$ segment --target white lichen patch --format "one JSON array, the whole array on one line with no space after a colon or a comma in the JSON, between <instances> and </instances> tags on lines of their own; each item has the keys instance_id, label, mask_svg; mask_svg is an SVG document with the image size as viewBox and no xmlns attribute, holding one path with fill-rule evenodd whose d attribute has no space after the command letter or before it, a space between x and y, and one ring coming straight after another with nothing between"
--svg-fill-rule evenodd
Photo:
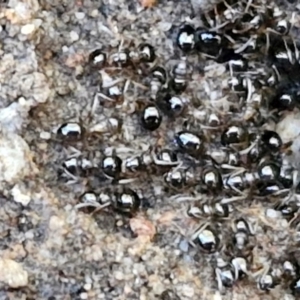
<instances>
[{"instance_id":1,"label":"white lichen patch","mask_svg":"<svg viewBox=\"0 0 300 300\"><path fill-rule=\"evenodd\" d=\"M30 203L31 197L31 196L28 190L27 192L23 185L19 184L16 184L11 191L13 197L15 202L20 203L24 206L26 206Z\"/></svg>"},{"instance_id":2,"label":"white lichen patch","mask_svg":"<svg viewBox=\"0 0 300 300\"><path fill-rule=\"evenodd\" d=\"M300 133L300 113L299 113L294 112L289 114L278 123L276 127L276 131L280 136L282 139L283 143L286 143L291 141L295 139Z\"/></svg>"},{"instance_id":3,"label":"white lichen patch","mask_svg":"<svg viewBox=\"0 0 300 300\"><path fill-rule=\"evenodd\" d=\"M0 182L4 181L12 183L18 180L22 180L25 176L32 175L36 172L36 168L32 160L32 156L29 147L25 141L18 135L7 131L2 127L2 131L0 133Z\"/></svg>"},{"instance_id":4,"label":"white lichen patch","mask_svg":"<svg viewBox=\"0 0 300 300\"><path fill-rule=\"evenodd\" d=\"M24 121L27 117L28 116L28 112L31 106L23 99L25 98L21 98L20 97L19 102L15 102L11 104L7 107L0 109L0 123L7 131L17 133L21 131Z\"/></svg>"},{"instance_id":5,"label":"white lichen patch","mask_svg":"<svg viewBox=\"0 0 300 300\"><path fill-rule=\"evenodd\" d=\"M22 265L10 259L0 259L0 281L8 285L9 287L14 288L18 288L26 286L28 283L28 275L27 271L23 269Z\"/></svg>"}]
</instances>

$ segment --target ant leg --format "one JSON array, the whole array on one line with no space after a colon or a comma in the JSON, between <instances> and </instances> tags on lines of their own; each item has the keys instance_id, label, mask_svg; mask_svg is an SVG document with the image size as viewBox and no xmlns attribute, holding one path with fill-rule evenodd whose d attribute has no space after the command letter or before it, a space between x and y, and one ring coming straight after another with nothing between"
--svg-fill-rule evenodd
<instances>
[{"instance_id":1,"label":"ant leg","mask_svg":"<svg viewBox=\"0 0 300 300\"><path fill-rule=\"evenodd\" d=\"M201 196L195 197L182 194L183 195L178 195L172 196L169 198L167 199L169 200L179 202L192 201L196 201L203 200L203 196Z\"/></svg>"},{"instance_id":2,"label":"ant leg","mask_svg":"<svg viewBox=\"0 0 300 300\"><path fill-rule=\"evenodd\" d=\"M265 33L266 39L266 44L265 55L267 55L270 47L270 37L268 32Z\"/></svg>"},{"instance_id":3,"label":"ant leg","mask_svg":"<svg viewBox=\"0 0 300 300\"><path fill-rule=\"evenodd\" d=\"M233 171L231 172L229 177L232 176L236 176L246 171L247 170L243 167L237 167L226 164L222 164L221 167L221 168L231 170Z\"/></svg>"},{"instance_id":4,"label":"ant leg","mask_svg":"<svg viewBox=\"0 0 300 300\"><path fill-rule=\"evenodd\" d=\"M63 170L64 172L67 176L68 177L72 179L70 180L65 184L70 185L77 183L78 183L79 179L78 177L70 173L68 170L65 169Z\"/></svg>"},{"instance_id":5,"label":"ant leg","mask_svg":"<svg viewBox=\"0 0 300 300\"><path fill-rule=\"evenodd\" d=\"M240 151L239 154L242 155L248 154L256 145L258 143L254 142L249 146L249 147L245 149Z\"/></svg>"},{"instance_id":6,"label":"ant leg","mask_svg":"<svg viewBox=\"0 0 300 300\"><path fill-rule=\"evenodd\" d=\"M102 205L98 204L100 205L95 209L96 210L91 213L91 216L95 214L101 210L111 205L111 203L107 202L109 203L106 203Z\"/></svg>"},{"instance_id":7,"label":"ant leg","mask_svg":"<svg viewBox=\"0 0 300 300\"><path fill-rule=\"evenodd\" d=\"M161 166L176 166L180 163L178 161L176 162L168 162L161 160L157 159L156 155L155 155L154 151L151 151L151 156L155 164Z\"/></svg>"},{"instance_id":8,"label":"ant leg","mask_svg":"<svg viewBox=\"0 0 300 300\"><path fill-rule=\"evenodd\" d=\"M294 59L293 58L291 49L289 48L285 39L283 39L284 44L287 51L287 53L290 63L292 64L294 63Z\"/></svg>"},{"instance_id":9,"label":"ant leg","mask_svg":"<svg viewBox=\"0 0 300 300\"><path fill-rule=\"evenodd\" d=\"M243 200L245 200L246 196L236 196L238 197L224 198L219 202L222 204L227 204L238 201Z\"/></svg>"},{"instance_id":10,"label":"ant leg","mask_svg":"<svg viewBox=\"0 0 300 300\"><path fill-rule=\"evenodd\" d=\"M242 52L247 48L250 43L251 45L251 43L254 39L252 36L251 39L250 37L246 43L245 43L240 47L234 51L234 52L238 54Z\"/></svg>"},{"instance_id":11,"label":"ant leg","mask_svg":"<svg viewBox=\"0 0 300 300\"><path fill-rule=\"evenodd\" d=\"M246 14L248 11L253 1L254 0L248 0L244 13Z\"/></svg>"},{"instance_id":12,"label":"ant leg","mask_svg":"<svg viewBox=\"0 0 300 300\"><path fill-rule=\"evenodd\" d=\"M91 203L80 203L76 205L75 206L76 209L79 209L87 207L92 207L99 208L100 206L100 204L96 202L95 203L89 202Z\"/></svg>"},{"instance_id":13,"label":"ant leg","mask_svg":"<svg viewBox=\"0 0 300 300\"><path fill-rule=\"evenodd\" d=\"M215 273L217 281L218 289L221 294L224 294L225 292L225 288L223 284L221 279L221 275L222 271L218 268L216 268L215 271Z\"/></svg>"},{"instance_id":14,"label":"ant leg","mask_svg":"<svg viewBox=\"0 0 300 300\"><path fill-rule=\"evenodd\" d=\"M118 181L118 183L123 185L124 183L125 185L133 182L137 180L137 178L132 178L130 179L122 179Z\"/></svg>"}]
</instances>

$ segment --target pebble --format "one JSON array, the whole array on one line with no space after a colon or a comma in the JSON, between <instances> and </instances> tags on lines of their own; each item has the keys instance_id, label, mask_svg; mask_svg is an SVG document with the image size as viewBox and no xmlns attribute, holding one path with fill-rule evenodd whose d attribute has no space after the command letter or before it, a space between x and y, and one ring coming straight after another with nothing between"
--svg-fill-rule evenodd
<instances>
[{"instance_id":1,"label":"pebble","mask_svg":"<svg viewBox=\"0 0 300 300\"><path fill-rule=\"evenodd\" d=\"M144 236L149 237L150 240L154 237L156 233L156 229L153 223L150 221L146 219L140 217L138 218L131 218L129 222L132 232L136 234L138 236Z\"/></svg>"},{"instance_id":2,"label":"pebble","mask_svg":"<svg viewBox=\"0 0 300 300\"><path fill-rule=\"evenodd\" d=\"M62 230L62 229L65 225L65 220L60 217L53 215L50 219L49 224L49 228L52 232L53 231L57 232Z\"/></svg>"},{"instance_id":3,"label":"pebble","mask_svg":"<svg viewBox=\"0 0 300 300\"><path fill-rule=\"evenodd\" d=\"M222 298L220 294L220 292L216 292L213 297L213 300L222 300Z\"/></svg>"},{"instance_id":4,"label":"pebble","mask_svg":"<svg viewBox=\"0 0 300 300\"><path fill-rule=\"evenodd\" d=\"M100 261L103 257L103 253L101 247L98 245L93 245L90 247L86 247L85 252L86 259L89 261L93 260L94 261Z\"/></svg>"},{"instance_id":5,"label":"pebble","mask_svg":"<svg viewBox=\"0 0 300 300\"><path fill-rule=\"evenodd\" d=\"M26 142L18 135L11 132L7 132L3 128L1 133L0 131L0 170L1 168L0 177L0 181L13 182L17 180L20 180L26 176L33 173L34 165L32 161L32 155L28 146Z\"/></svg>"},{"instance_id":6,"label":"pebble","mask_svg":"<svg viewBox=\"0 0 300 300\"><path fill-rule=\"evenodd\" d=\"M24 206L26 206L30 203L31 199L31 197L30 195L26 193L26 191L23 186L20 186L20 184L16 184L11 191L13 197L15 202L20 203Z\"/></svg>"},{"instance_id":7,"label":"pebble","mask_svg":"<svg viewBox=\"0 0 300 300\"><path fill-rule=\"evenodd\" d=\"M34 10L26 3L22 3L21 1L12 1L10 2L14 2L13 5L14 9L9 9L5 10L5 15L9 21L13 24L20 24L24 22L25 21L30 21L28 20L32 19L32 13L33 15L35 9L38 9L36 6Z\"/></svg>"},{"instance_id":8,"label":"pebble","mask_svg":"<svg viewBox=\"0 0 300 300\"><path fill-rule=\"evenodd\" d=\"M182 287L182 294L187 297L189 298L193 298L194 294L195 294L194 289L190 286L186 284L185 283Z\"/></svg>"},{"instance_id":9,"label":"pebble","mask_svg":"<svg viewBox=\"0 0 300 300\"><path fill-rule=\"evenodd\" d=\"M70 33L70 37L72 42L75 42L79 40L79 34L75 31L71 31Z\"/></svg>"},{"instance_id":10,"label":"pebble","mask_svg":"<svg viewBox=\"0 0 300 300\"><path fill-rule=\"evenodd\" d=\"M62 48L62 52L65 53L69 52L69 46L68 48L65 44Z\"/></svg>"},{"instance_id":11,"label":"pebble","mask_svg":"<svg viewBox=\"0 0 300 300\"><path fill-rule=\"evenodd\" d=\"M91 283L87 283L83 285L85 286L83 288L87 291L91 290L92 286L92 284Z\"/></svg>"},{"instance_id":12,"label":"pebble","mask_svg":"<svg viewBox=\"0 0 300 300\"><path fill-rule=\"evenodd\" d=\"M2 256L3 258L15 260L16 259L22 259L26 257L27 256L27 252L22 244L13 244L10 248L6 249L2 252Z\"/></svg>"},{"instance_id":13,"label":"pebble","mask_svg":"<svg viewBox=\"0 0 300 300\"><path fill-rule=\"evenodd\" d=\"M294 166L294 167L298 169L300 166L300 134L298 137L294 138L293 142L290 148L292 152L291 156L290 157L289 156L290 160Z\"/></svg>"},{"instance_id":14,"label":"pebble","mask_svg":"<svg viewBox=\"0 0 300 300\"><path fill-rule=\"evenodd\" d=\"M172 26L172 23L170 22L160 22L159 24L159 28L164 32L166 32L170 30Z\"/></svg>"},{"instance_id":15,"label":"pebble","mask_svg":"<svg viewBox=\"0 0 300 300\"><path fill-rule=\"evenodd\" d=\"M21 27L21 33L24 35L28 35L32 34L35 30L36 29L34 24L27 24Z\"/></svg>"},{"instance_id":16,"label":"pebble","mask_svg":"<svg viewBox=\"0 0 300 300\"><path fill-rule=\"evenodd\" d=\"M116 222L116 226L119 227L123 226L124 224L122 220L119 220Z\"/></svg>"},{"instance_id":17,"label":"pebble","mask_svg":"<svg viewBox=\"0 0 300 300\"><path fill-rule=\"evenodd\" d=\"M40 132L40 138L44 140L49 140L51 137L51 133L49 132L44 131Z\"/></svg>"},{"instance_id":18,"label":"pebble","mask_svg":"<svg viewBox=\"0 0 300 300\"><path fill-rule=\"evenodd\" d=\"M186 240L182 240L179 244L179 249L183 252L188 252L189 246L188 242Z\"/></svg>"},{"instance_id":19,"label":"pebble","mask_svg":"<svg viewBox=\"0 0 300 300\"><path fill-rule=\"evenodd\" d=\"M270 208L266 210L266 216L270 218L275 218L273 219L278 218L279 218L281 214L280 212Z\"/></svg>"},{"instance_id":20,"label":"pebble","mask_svg":"<svg viewBox=\"0 0 300 300\"><path fill-rule=\"evenodd\" d=\"M95 18L96 17L100 14L99 13L97 9L96 9L92 10L92 12L90 14L90 16Z\"/></svg>"},{"instance_id":21,"label":"pebble","mask_svg":"<svg viewBox=\"0 0 300 300\"><path fill-rule=\"evenodd\" d=\"M88 299L88 294L84 292L85 293L81 293L80 295L80 299L84 299L82 300Z\"/></svg>"},{"instance_id":22,"label":"pebble","mask_svg":"<svg viewBox=\"0 0 300 300\"><path fill-rule=\"evenodd\" d=\"M118 271L114 273L116 274L114 275L117 280L122 281L124 278L124 274L122 272Z\"/></svg>"},{"instance_id":23,"label":"pebble","mask_svg":"<svg viewBox=\"0 0 300 300\"><path fill-rule=\"evenodd\" d=\"M300 113L295 113L293 112L289 114L278 123L276 127L276 131L280 136L282 139L283 143L285 143L289 142L293 140L299 135L300 135Z\"/></svg>"},{"instance_id":24,"label":"pebble","mask_svg":"<svg viewBox=\"0 0 300 300\"><path fill-rule=\"evenodd\" d=\"M24 287L28 285L28 272L23 269L22 265L10 259L0 259L0 281L3 282L12 288L17 288Z\"/></svg>"},{"instance_id":25,"label":"pebble","mask_svg":"<svg viewBox=\"0 0 300 300\"><path fill-rule=\"evenodd\" d=\"M28 230L25 234L26 241L27 240L33 240L34 238L34 233L31 229L29 232Z\"/></svg>"},{"instance_id":26,"label":"pebble","mask_svg":"<svg viewBox=\"0 0 300 300\"><path fill-rule=\"evenodd\" d=\"M209 10L213 8L217 3L221 2L221 0L191 0L191 2L193 9L195 13L205 10Z\"/></svg>"},{"instance_id":27,"label":"pebble","mask_svg":"<svg viewBox=\"0 0 300 300\"><path fill-rule=\"evenodd\" d=\"M85 13L83 12L76 12L75 15L78 20L83 20L85 17Z\"/></svg>"},{"instance_id":28,"label":"pebble","mask_svg":"<svg viewBox=\"0 0 300 300\"><path fill-rule=\"evenodd\" d=\"M54 92L50 87L50 80L43 73L39 72L31 72L28 74L22 74L16 73L13 78L14 81L17 81L19 91L25 98L34 100L36 105L39 103L45 103L50 97Z\"/></svg>"},{"instance_id":29,"label":"pebble","mask_svg":"<svg viewBox=\"0 0 300 300\"><path fill-rule=\"evenodd\" d=\"M16 133L21 132L24 121L27 118L29 109L30 109L30 104L28 103L24 103L21 101L17 102L14 102L7 107L0 109L0 122L1 124L7 131Z\"/></svg>"}]
</instances>

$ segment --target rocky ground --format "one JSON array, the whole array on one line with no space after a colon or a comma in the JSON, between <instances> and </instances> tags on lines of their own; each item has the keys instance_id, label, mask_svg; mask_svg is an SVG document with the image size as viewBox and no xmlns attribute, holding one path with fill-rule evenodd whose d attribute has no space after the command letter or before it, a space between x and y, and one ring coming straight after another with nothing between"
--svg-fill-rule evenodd
<instances>
[{"instance_id":1,"label":"rocky ground","mask_svg":"<svg viewBox=\"0 0 300 300\"><path fill-rule=\"evenodd\" d=\"M1 186L0 207L0 299L62 300L73 299L144 299L294 299L279 288L270 294L258 292L255 285L245 282L238 284L224 296L220 296L213 279L213 272L206 256L189 246L181 234L187 234L192 224L183 214L187 204L170 202L161 191L159 179L141 181L139 188L147 194L148 204L138 215L130 219L111 213L87 214L75 209L79 195L88 187L93 187L97 184L84 181L69 185L57 175L62 162L75 148L83 153L90 153L96 157L108 146L117 148L126 147L141 150L143 145L161 139L164 143L172 141L174 131L181 125L165 121L158 135L145 135L138 125L137 117L131 113L132 99L143 95L144 79L125 73L124 78L131 81L127 97L128 103L117 110L102 110L94 105L97 78L85 74L85 66L89 52L97 48L112 48L120 41L148 42L155 46L159 61L166 62L178 57L174 44L174 28L191 17L192 9L189 1L174 1L160 0L151 7L153 1L118 1L24 0L0 1L0 182ZM75 145L64 144L57 140L55 133L58 126L67 120L80 121L87 129L103 120L108 114L123 119L125 130L117 135L101 137L96 140L86 139ZM224 69L220 68L211 68L204 77L201 73L195 75L191 84L198 96L217 98L221 96ZM267 223L273 228L267 232L274 245L272 251L279 256L286 250L289 238L282 224L271 219ZM245 212L251 217L264 221L264 213L259 205ZM208 83L208 91L198 84L199 80ZM258 228L258 239L265 237ZM263 248L255 255L265 255Z\"/></svg>"}]
</instances>

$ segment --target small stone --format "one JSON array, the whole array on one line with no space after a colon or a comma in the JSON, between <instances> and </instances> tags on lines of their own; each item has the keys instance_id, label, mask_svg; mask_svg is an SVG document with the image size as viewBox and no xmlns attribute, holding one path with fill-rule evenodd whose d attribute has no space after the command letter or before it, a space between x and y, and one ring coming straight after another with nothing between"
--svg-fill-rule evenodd
<instances>
[{"instance_id":1,"label":"small stone","mask_svg":"<svg viewBox=\"0 0 300 300\"><path fill-rule=\"evenodd\" d=\"M25 189L24 191L24 187L20 186L20 184L18 184L14 186L11 192L15 202L20 203L24 206L27 206L31 200L31 197Z\"/></svg>"},{"instance_id":2,"label":"small stone","mask_svg":"<svg viewBox=\"0 0 300 300\"><path fill-rule=\"evenodd\" d=\"M40 151L45 151L48 147L48 143L39 143L38 145L38 149L42 150Z\"/></svg>"},{"instance_id":3,"label":"small stone","mask_svg":"<svg viewBox=\"0 0 300 300\"><path fill-rule=\"evenodd\" d=\"M191 286L187 285L183 285L182 287L182 291L183 295L189 298L193 298L194 296L194 290Z\"/></svg>"},{"instance_id":4,"label":"small stone","mask_svg":"<svg viewBox=\"0 0 300 300\"><path fill-rule=\"evenodd\" d=\"M300 134L299 136L293 139L293 142L290 148L291 152L291 154L288 158L292 166L294 166L294 168L299 169L300 165Z\"/></svg>"},{"instance_id":5,"label":"small stone","mask_svg":"<svg viewBox=\"0 0 300 300\"><path fill-rule=\"evenodd\" d=\"M124 287L124 294L127 295L133 292L132 291L132 290L130 286L126 284Z\"/></svg>"},{"instance_id":6,"label":"small stone","mask_svg":"<svg viewBox=\"0 0 300 300\"><path fill-rule=\"evenodd\" d=\"M76 66L75 67L75 74L76 78L81 77L84 73L85 69L82 67L84 66L78 65Z\"/></svg>"},{"instance_id":7,"label":"small stone","mask_svg":"<svg viewBox=\"0 0 300 300\"><path fill-rule=\"evenodd\" d=\"M185 240L182 240L179 244L179 249L183 252L188 252L189 246L188 242L184 239Z\"/></svg>"},{"instance_id":8,"label":"small stone","mask_svg":"<svg viewBox=\"0 0 300 300\"><path fill-rule=\"evenodd\" d=\"M72 53L74 54L70 54L67 58L65 62L66 65L71 68L74 68L79 65L83 63L85 59L84 55L81 53Z\"/></svg>"},{"instance_id":9,"label":"small stone","mask_svg":"<svg viewBox=\"0 0 300 300\"><path fill-rule=\"evenodd\" d=\"M62 96L66 95L70 93L70 89L69 88L67 85L61 85L63 86L58 86L55 90L58 95Z\"/></svg>"},{"instance_id":10,"label":"small stone","mask_svg":"<svg viewBox=\"0 0 300 300\"><path fill-rule=\"evenodd\" d=\"M156 229L153 223L150 221L146 219L140 217L138 218L131 218L129 222L130 223L130 227L133 233L134 233L138 236L142 236L149 237L150 240L154 237L156 233Z\"/></svg>"},{"instance_id":11,"label":"small stone","mask_svg":"<svg viewBox=\"0 0 300 300\"><path fill-rule=\"evenodd\" d=\"M43 56L44 59L46 60L50 60L53 56L53 52L49 49L47 50L46 50Z\"/></svg>"},{"instance_id":12,"label":"small stone","mask_svg":"<svg viewBox=\"0 0 300 300\"><path fill-rule=\"evenodd\" d=\"M90 16L94 18L98 16L99 13L97 9L94 9L90 14Z\"/></svg>"},{"instance_id":13,"label":"small stone","mask_svg":"<svg viewBox=\"0 0 300 300\"><path fill-rule=\"evenodd\" d=\"M153 274L148 277L148 279L149 285L156 294L160 294L165 290L165 286L161 280L158 275L154 274Z\"/></svg>"},{"instance_id":14,"label":"small stone","mask_svg":"<svg viewBox=\"0 0 300 300\"><path fill-rule=\"evenodd\" d=\"M122 272L118 271L116 272L115 273L115 277L117 280L122 281L124 278L124 274Z\"/></svg>"},{"instance_id":15,"label":"small stone","mask_svg":"<svg viewBox=\"0 0 300 300\"><path fill-rule=\"evenodd\" d=\"M300 133L300 113L295 112L291 112L293 113L290 113L279 122L276 126L276 131L280 136L284 144L294 140Z\"/></svg>"},{"instance_id":16,"label":"small stone","mask_svg":"<svg viewBox=\"0 0 300 300\"><path fill-rule=\"evenodd\" d=\"M84 299L82 300L88 299L88 294L86 293L81 293L80 295L80 299Z\"/></svg>"},{"instance_id":17,"label":"small stone","mask_svg":"<svg viewBox=\"0 0 300 300\"><path fill-rule=\"evenodd\" d=\"M1 133L0 131L0 170L1 168L0 177L0 181L13 182L17 180L20 180L29 174L33 175L34 167L32 160L32 155L28 146L26 142L18 135L11 132L4 131L3 128Z\"/></svg>"},{"instance_id":18,"label":"small stone","mask_svg":"<svg viewBox=\"0 0 300 300\"><path fill-rule=\"evenodd\" d=\"M27 100L26 98L22 97L21 96L18 100L18 104L22 107L28 107L28 111L33 105L34 107L34 105L33 101Z\"/></svg>"},{"instance_id":19,"label":"small stone","mask_svg":"<svg viewBox=\"0 0 300 300\"><path fill-rule=\"evenodd\" d=\"M40 132L40 138L44 140L49 140L51 137L51 133L49 132L44 131Z\"/></svg>"},{"instance_id":20,"label":"small stone","mask_svg":"<svg viewBox=\"0 0 300 300\"><path fill-rule=\"evenodd\" d=\"M30 230L26 232L25 235L25 239L28 240L33 240L34 238L34 232L31 230Z\"/></svg>"},{"instance_id":21,"label":"small stone","mask_svg":"<svg viewBox=\"0 0 300 300\"><path fill-rule=\"evenodd\" d=\"M23 269L22 265L10 259L0 259L0 281L3 282L12 288L18 288L22 287L27 286L28 282L28 272Z\"/></svg>"},{"instance_id":22,"label":"small stone","mask_svg":"<svg viewBox=\"0 0 300 300\"><path fill-rule=\"evenodd\" d=\"M28 35L32 34L35 30L36 28L34 24L27 24L23 26L22 25L21 32L24 35Z\"/></svg>"},{"instance_id":23,"label":"small stone","mask_svg":"<svg viewBox=\"0 0 300 300\"><path fill-rule=\"evenodd\" d=\"M123 226L123 224L124 224L122 220L118 220L116 223L116 226L119 227Z\"/></svg>"},{"instance_id":24,"label":"small stone","mask_svg":"<svg viewBox=\"0 0 300 300\"><path fill-rule=\"evenodd\" d=\"M222 300L222 298L220 294L220 292L216 292L213 297L213 300Z\"/></svg>"},{"instance_id":25,"label":"small stone","mask_svg":"<svg viewBox=\"0 0 300 300\"><path fill-rule=\"evenodd\" d=\"M25 98L34 100L35 104L40 103L45 103L50 97L54 92L50 87L50 80L43 73L39 72L35 72L28 74L22 74L16 73L12 78L13 83L17 84L19 91Z\"/></svg>"},{"instance_id":26,"label":"small stone","mask_svg":"<svg viewBox=\"0 0 300 300\"><path fill-rule=\"evenodd\" d=\"M157 4L157 0L140 0L140 2L142 6L142 7L146 8L150 8L156 5Z\"/></svg>"},{"instance_id":27,"label":"small stone","mask_svg":"<svg viewBox=\"0 0 300 300\"><path fill-rule=\"evenodd\" d=\"M207 11L208 10L213 9L214 5L215 5L223 0L191 0L191 2L193 9L194 13L198 13L203 11Z\"/></svg>"},{"instance_id":28,"label":"small stone","mask_svg":"<svg viewBox=\"0 0 300 300\"><path fill-rule=\"evenodd\" d=\"M65 53L69 52L69 47L65 46L62 47L62 52Z\"/></svg>"},{"instance_id":29,"label":"small stone","mask_svg":"<svg viewBox=\"0 0 300 300\"><path fill-rule=\"evenodd\" d=\"M159 24L159 28L164 32L166 32L170 30L172 26L172 23L170 22L160 22Z\"/></svg>"},{"instance_id":30,"label":"small stone","mask_svg":"<svg viewBox=\"0 0 300 300\"><path fill-rule=\"evenodd\" d=\"M93 245L90 247L86 247L85 252L86 259L89 261L100 261L103 257L103 253L101 247L102 246L97 245Z\"/></svg>"},{"instance_id":31,"label":"small stone","mask_svg":"<svg viewBox=\"0 0 300 300\"><path fill-rule=\"evenodd\" d=\"M20 102L14 102L7 107L0 109L0 122L1 124L7 131L17 133L21 131L24 120L27 118L30 107L30 103L23 104L23 103L19 101Z\"/></svg>"},{"instance_id":32,"label":"small stone","mask_svg":"<svg viewBox=\"0 0 300 300\"><path fill-rule=\"evenodd\" d=\"M77 12L76 11L75 16L78 20L83 20L85 17L85 13L83 12Z\"/></svg>"},{"instance_id":33,"label":"small stone","mask_svg":"<svg viewBox=\"0 0 300 300\"><path fill-rule=\"evenodd\" d=\"M79 34L77 32L73 31L71 31L70 34L71 41L74 42L79 40Z\"/></svg>"},{"instance_id":34,"label":"small stone","mask_svg":"<svg viewBox=\"0 0 300 300\"><path fill-rule=\"evenodd\" d=\"M52 231L56 231L54 232L60 231L61 231L61 230L65 225L65 221L61 218L57 216L53 215L50 219L49 224L49 229Z\"/></svg>"},{"instance_id":35,"label":"small stone","mask_svg":"<svg viewBox=\"0 0 300 300\"><path fill-rule=\"evenodd\" d=\"M33 0L31 1L27 1L23 3L23 1L10 1L10 6L14 8L12 9L4 9L5 13L5 15L9 21L13 24L21 24L32 19L34 14L38 11L39 11L39 4L37 0Z\"/></svg>"},{"instance_id":36,"label":"small stone","mask_svg":"<svg viewBox=\"0 0 300 300\"><path fill-rule=\"evenodd\" d=\"M83 286L84 290L88 291L91 290L92 286L92 284L90 283L86 283L85 285L84 283L84 288Z\"/></svg>"},{"instance_id":37,"label":"small stone","mask_svg":"<svg viewBox=\"0 0 300 300\"><path fill-rule=\"evenodd\" d=\"M2 252L2 256L3 258L15 260L16 259L22 259L26 257L27 253L22 244L16 244L12 245L7 249Z\"/></svg>"},{"instance_id":38,"label":"small stone","mask_svg":"<svg viewBox=\"0 0 300 300\"><path fill-rule=\"evenodd\" d=\"M280 218L280 214L281 216L280 212L277 211L273 209L269 208L270 209L267 209L265 214L266 214L267 217L275 219L276 218Z\"/></svg>"}]
</instances>

